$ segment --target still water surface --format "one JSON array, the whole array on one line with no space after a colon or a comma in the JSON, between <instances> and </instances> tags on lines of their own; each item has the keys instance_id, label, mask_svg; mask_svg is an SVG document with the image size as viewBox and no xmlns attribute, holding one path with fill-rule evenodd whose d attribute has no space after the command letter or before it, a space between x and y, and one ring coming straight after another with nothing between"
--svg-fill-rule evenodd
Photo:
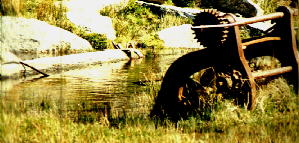
<instances>
[{"instance_id":1,"label":"still water surface","mask_svg":"<svg viewBox=\"0 0 299 143\"><path fill-rule=\"evenodd\" d=\"M164 74L171 63L179 57L186 53L186 50L177 51L170 54L160 54L154 57L147 58L127 61L123 61L112 63L106 63L98 65L93 65L86 68L71 70L52 75L46 78L36 79L23 79L20 81L14 83L2 81L2 85L1 94L6 96L20 99L25 101L24 104L29 104L33 102L41 103L45 101L52 101L58 103L59 107L63 105L65 110L78 109L76 106L96 105L98 107L101 105L107 105L109 102L109 107L112 106L114 112L121 112L125 111L132 112L136 111L141 112L148 112L149 105L144 105L150 102L149 100L153 101L148 94L151 94L149 90L153 85L147 81L159 81L155 83L160 84ZM145 111L141 109L146 108Z\"/></svg>"}]
</instances>

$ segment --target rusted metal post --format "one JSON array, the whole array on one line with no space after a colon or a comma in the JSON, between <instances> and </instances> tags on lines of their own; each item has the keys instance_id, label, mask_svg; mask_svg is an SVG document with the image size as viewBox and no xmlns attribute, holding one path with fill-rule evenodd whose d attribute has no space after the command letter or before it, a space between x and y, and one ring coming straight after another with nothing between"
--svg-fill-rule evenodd
<instances>
[{"instance_id":1,"label":"rusted metal post","mask_svg":"<svg viewBox=\"0 0 299 143\"><path fill-rule=\"evenodd\" d=\"M243 43L242 44L243 49L247 48L245 47L247 46L259 43L268 41L281 40L281 38L279 37L266 37L262 38L250 41Z\"/></svg>"},{"instance_id":2,"label":"rusted metal post","mask_svg":"<svg viewBox=\"0 0 299 143\"><path fill-rule=\"evenodd\" d=\"M286 67L278 68L270 70L265 71L261 71L255 72L252 73L254 78L257 79L265 78L268 77L277 75L289 72L293 71L292 70L292 66L288 66Z\"/></svg>"},{"instance_id":3,"label":"rusted metal post","mask_svg":"<svg viewBox=\"0 0 299 143\"><path fill-rule=\"evenodd\" d=\"M287 76L287 77L293 85L297 94L299 93L298 83L299 77L299 59L298 50L294 26L294 20L293 15L297 13L295 12L288 7L284 7L282 6L277 9L278 12L283 12L285 16L277 21L277 24L276 33L281 37L282 41L280 47L277 47L280 49L276 51L279 55L280 61L281 59L282 66L292 66L292 70Z\"/></svg>"},{"instance_id":4,"label":"rusted metal post","mask_svg":"<svg viewBox=\"0 0 299 143\"><path fill-rule=\"evenodd\" d=\"M242 47L242 42L240 34L239 26L237 25L234 26L230 28L233 28L232 33L230 33L230 37L227 42L228 43L230 43L226 46L225 47L227 51L228 51L230 55L227 55L231 58L231 64L235 64L237 69L242 73L243 78L248 79L246 83L245 82L246 86L244 90L245 90L249 91L248 95L241 95L244 96L248 96L246 97L247 98L243 97L247 103L247 109L251 110L255 109L256 86L256 84L252 75L252 73L247 61L245 57L244 51ZM228 19L230 23L236 23L236 17L232 14L227 14L226 18Z\"/></svg>"},{"instance_id":5,"label":"rusted metal post","mask_svg":"<svg viewBox=\"0 0 299 143\"><path fill-rule=\"evenodd\" d=\"M199 28L199 29L206 28L218 28L227 27L240 26L244 25L251 24L255 23L260 22L271 20L279 18L281 18L285 15L284 14L283 12L275 12L277 13L272 13L267 15L256 17L249 18L245 18L241 20L233 22L234 23L227 24L211 25L207 25L195 26L191 27L194 29Z\"/></svg>"}]
</instances>

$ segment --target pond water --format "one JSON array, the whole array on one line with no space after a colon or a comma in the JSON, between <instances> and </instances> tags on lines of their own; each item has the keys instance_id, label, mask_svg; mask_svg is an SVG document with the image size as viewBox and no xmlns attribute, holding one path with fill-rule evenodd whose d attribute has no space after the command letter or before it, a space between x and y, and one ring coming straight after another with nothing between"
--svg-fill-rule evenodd
<instances>
[{"instance_id":1,"label":"pond water","mask_svg":"<svg viewBox=\"0 0 299 143\"><path fill-rule=\"evenodd\" d=\"M166 54L160 54L142 59L140 59L110 63L106 63L98 65L94 65L79 69L72 70L50 75L49 77L43 78L33 78L21 79L17 81L6 80L1 82L1 94L8 99L13 100L19 100L26 111L28 107L37 110L53 107L69 111L76 110L87 111L99 110L103 108L111 108L114 115L124 113L122 112L130 113L147 114L153 101L153 90L158 90L163 77L167 69L174 60L191 50L181 50L177 49L166 52Z\"/></svg>"}]
</instances>

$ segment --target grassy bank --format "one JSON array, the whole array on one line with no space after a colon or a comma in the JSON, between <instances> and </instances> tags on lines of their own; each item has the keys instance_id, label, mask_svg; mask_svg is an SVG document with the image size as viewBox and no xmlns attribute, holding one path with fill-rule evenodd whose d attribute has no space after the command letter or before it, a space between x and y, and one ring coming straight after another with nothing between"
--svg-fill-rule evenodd
<instances>
[{"instance_id":1,"label":"grassy bank","mask_svg":"<svg viewBox=\"0 0 299 143\"><path fill-rule=\"evenodd\" d=\"M169 14L160 14L147 8L141 6L135 3L136 0L130 0L127 5L117 5L109 6L100 11L101 14L112 18L117 38L115 41L124 45L132 41L138 44L138 47L163 47L163 41L159 40L158 33L161 29L193 22L189 19L183 18ZM95 49L114 48L107 39L105 35L93 34L86 34L83 29L74 25L74 24L67 19L66 14L67 9L61 4L61 0L13 0L15 1L7 0L1 0L0 11L0 15L5 15L20 16L30 18L35 18L46 22L50 24L67 30L89 41ZM213 1L209 1L208 3L204 0L190 0L186 1L178 0L161 0L161 3L171 4L172 2L176 5L181 6L193 6L207 8L213 7ZM262 1L256 1L265 11L265 13L269 13L274 12L277 7L281 5L291 5L291 0L264 0ZM240 7L238 6L234 6L234 0L226 2L221 1L223 4L235 7Z\"/></svg>"},{"instance_id":2,"label":"grassy bank","mask_svg":"<svg viewBox=\"0 0 299 143\"><path fill-rule=\"evenodd\" d=\"M116 31L116 35L117 37L116 42L123 43L127 43L133 41L140 44L140 47L154 47L158 48L163 46L163 42L158 38L158 32L163 29L179 25L193 22L189 19L169 14L163 14L152 11L148 8L144 7L134 2L137 0L130 0L126 6L118 5L120 6L109 6L101 10L101 14L107 16L111 17L113 21L114 28Z\"/></svg>"},{"instance_id":3,"label":"grassy bank","mask_svg":"<svg viewBox=\"0 0 299 143\"><path fill-rule=\"evenodd\" d=\"M157 119L150 119L148 115L159 87L160 82L153 81L148 84L144 94L138 96L132 99L140 104L143 108L133 109L137 112L128 112L123 114L107 113L108 108L98 107L92 105L86 106L83 110L80 105L69 106L63 101L51 99L51 95L44 97L37 97L33 98L25 93L23 97L13 97L1 96L0 113L0 142L298 142L299 120L298 96L295 95L284 79L279 78L272 81L266 85L260 86L257 101L257 109L251 112L236 106L230 101L224 101L219 103L217 109L214 109L210 115L210 119L202 119L199 117L191 117L187 120L183 120L176 123L165 121L162 122ZM94 111L89 115L90 110Z\"/></svg>"},{"instance_id":4,"label":"grassy bank","mask_svg":"<svg viewBox=\"0 0 299 143\"><path fill-rule=\"evenodd\" d=\"M165 28L166 28L187 23L192 23L190 19L181 18L173 15L167 14L160 15L154 12L135 3L136 0L130 0L127 5L117 5L109 6L102 10L101 9L101 14L112 18L114 27L116 31L117 37L116 42L124 45L132 41L136 43L141 47L163 47L163 41L159 40L157 32ZM67 8L62 5L60 0L17 0L13 1L7 0L2 0L0 7L0 15L20 16L22 17L39 19L40 20L45 21L50 24L64 29L76 34L81 37L89 41L95 49L99 49L112 48L111 41L107 40L106 35L93 34L89 34L85 32L82 28L76 26L68 20L66 16Z\"/></svg>"},{"instance_id":5,"label":"grassy bank","mask_svg":"<svg viewBox=\"0 0 299 143\"><path fill-rule=\"evenodd\" d=\"M15 16L19 17L32 18L47 22L49 24L64 29L73 33L86 40L91 44L94 49L99 50L105 49L111 47L112 47L111 41L107 39L105 35L98 34L94 33L88 33L81 27L79 27L73 24L66 16L67 8L63 5L61 0L6 0L1 0L0 9L0 16Z\"/></svg>"}]
</instances>

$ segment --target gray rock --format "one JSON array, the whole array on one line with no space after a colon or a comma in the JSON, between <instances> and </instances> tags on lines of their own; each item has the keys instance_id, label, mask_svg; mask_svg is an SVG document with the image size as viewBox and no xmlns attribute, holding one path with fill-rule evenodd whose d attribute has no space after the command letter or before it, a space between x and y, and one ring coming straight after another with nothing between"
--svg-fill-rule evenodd
<instances>
[{"instance_id":1,"label":"gray rock","mask_svg":"<svg viewBox=\"0 0 299 143\"><path fill-rule=\"evenodd\" d=\"M190 24L182 24L184 25L176 26L175 26L161 30L158 34L160 39L164 41L164 45L167 47L180 48L180 47L195 48L205 48L194 38L195 36L193 33L195 32L191 30L192 25Z\"/></svg>"},{"instance_id":2,"label":"gray rock","mask_svg":"<svg viewBox=\"0 0 299 143\"><path fill-rule=\"evenodd\" d=\"M202 12L202 10L190 8L183 8L175 6L165 5L161 5L153 3L149 3L141 1L136 1L136 3L140 4L142 6L147 7L153 10L154 11L164 14L171 14L187 18L194 18L195 14Z\"/></svg>"},{"instance_id":3,"label":"gray rock","mask_svg":"<svg viewBox=\"0 0 299 143\"><path fill-rule=\"evenodd\" d=\"M113 40L116 38L116 33L113 27L112 19L106 16L104 16L100 15L99 11L103 8L110 5L115 4L124 4L129 0L72 0L68 1L63 1L63 4L68 10L66 14L68 19L77 26L83 28L87 33L91 33L104 34L108 39Z\"/></svg>"},{"instance_id":4,"label":"gray rock","mask_svg":"<svg viewBox=\"0 0 299 143\"><path fill-rule=\"evenodd\" d=\"M93 50L89 42L68 31L48 24L48 23L34 19L18 18L17 17L1 16L0 19L0 30L1 28L0 37L0 45L2 51L10 52L14 54L22 60L34 59L39 57L52 56L63 55L74 52L87 51Z\"/></svg>"}]
</instances>

